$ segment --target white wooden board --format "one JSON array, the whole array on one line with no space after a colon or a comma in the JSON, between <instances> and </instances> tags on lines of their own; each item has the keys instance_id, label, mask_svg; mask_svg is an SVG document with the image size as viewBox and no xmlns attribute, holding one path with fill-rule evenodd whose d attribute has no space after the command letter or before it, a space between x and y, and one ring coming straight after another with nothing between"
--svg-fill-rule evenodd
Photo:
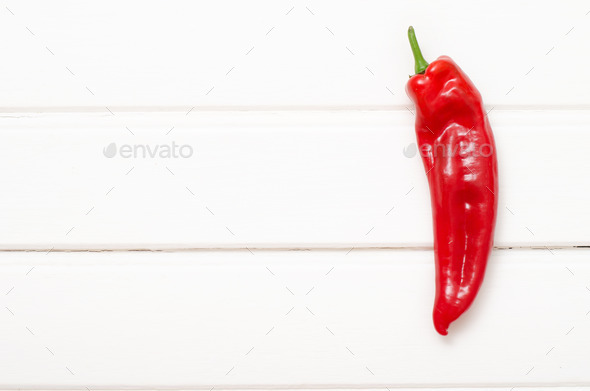
<instances>
[{"instance_id":1,"label":"white wooden board","mask_svg":"<svg viewBox=\"0 0 590 391\"><path fill-rule=\"evenodd\" d=\"M425 176L419 156L410 157L415 140L412 113L405 111L259 112L208 112L108 115L98 113L5 115L0 121L3 140L0 146L1 181L5 189L0 194L0 246L5 249L133 249L237 247L431 247L432 229L429 195ZM500 198L496 246L569 246L590 244L590 207L585 189L590 188L590 162L586 144L590 110L546 111L492 110L489 115L495 132L500 166ZM174 143L192 148L191 158L144 158L139 148L137 158L125 158L124 144L154 148ZM108 159L102 152L114 143L116 156Z\"/></svg>"},{"instance_id":2,"label":"white wooden board","mask_svg":"<svg viewBox=\"0 0 590 391\"><path fill-rule=\"evenodd\" d=\"M132 2L6 1L0 3L0 308L0 390L232 389L379 390L590 390L590 249L573 247L590 246L589 172L590 78L590 7L587 1L531 2L499 0L488 2L286 1ZM414 24L427 61L445 53L456 60L482 92L496 138L500 167L500 197L496 244L487 276L474 308L453 325L447 338L436 335L430 318L434 292L431 215L426 180L419 157L414 154L413 108L403 89L414 65L405 33ZM173 143L190 157L123 157L133 145L160 153Z\"/></svg>"},{"instance_id":3,"label":"white wooden board","mask_svg":"<svg viewBox=\"0 0 590 391\"><path fill-rule=\"evenodd\" d=\"M4 1L0 13L0 50L3 60L0 66L0 107L7 111L15 108L82 107L117 110L124 106L177 106L189 108L193 106L401 106L410 103L404 92L404 83L414 67L405 31L411 23L415 26L425 55L430 62L443 53L452 56L468 73L483 93L487 103L494 105L588 105L590 97L590 75L583 70L590 68L587 46L590 36L589 7L586 1L534 2L517 2L506 0L478 3L463 0L450 3L430 1L413 2L361 1L342 3L335 0L315 2L261 0L242 2L225 0L216 2L175 1L143 3L109 0L93 3L63 0L49 1Z\"/></svg>"},{"instance_id":4,"label":"white wooden board","mask_svg":"<svg viewBox=\"0 0 590 391\"><path fill-rule=\"evenodd\" d=\"M451 327L449 337L436 335L431 319L434 288L432 251L383 250L325 251L241 251L50 253L0 253L0 388L117 389L135 387L146 389L275 388L373 388L383 390L395 387L502 387L569 385L590 386L590 287L590 250L500 250L493 253L485 282L473 307Z\"/></svg>"}]
</instances>

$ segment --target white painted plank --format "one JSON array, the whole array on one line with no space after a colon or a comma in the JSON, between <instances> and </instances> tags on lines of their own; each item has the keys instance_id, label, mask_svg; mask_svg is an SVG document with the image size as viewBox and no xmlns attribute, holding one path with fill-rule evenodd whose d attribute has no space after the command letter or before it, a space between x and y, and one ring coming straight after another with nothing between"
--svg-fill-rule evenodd
<instances>
[{"instance_id":1,"label":"white painted plank","mask_svg":"<svg viewBox=\"0 0 590 391\"><path fill-rule=\"evenodd\" d=\"M395 391L497 391L506 387L408 387L394 387ZM232 388L230 389L237 391L259 391L271 389L275 390L286 389L297 391L298 390L319 391L329 389L335 391L354 391L358 390L363 391L381 391L387 388L349 388L345 389L339 388L302 388L299 384L299 386L284 388L275 387L271 388L250 388L246 389ZM590 389L590 387L579 386L575 385L565 385L563 386L543 386L543 390L552 391L586 391ZM540 387L518 387L519 390L524 391L531 391L538 390ZM178 391L205 390L207 389L203 387L196 387L188 389L178 389ZM151 389L134 388L135 390L144 391L154 391ZM41 391L50 391L50 389L39 389L35 388L30 390ZM23 389L3 389L6 391L19 391ZM56 389L51 389L51 391L56 391ZM110 388L102 388L108 390ZM387 387L391 389L393 387Z\"/></svg>"},{"instance_id":2,"label":"white painted plank","mask_svg":"<svg viewBox=\"0 0 590 391\"><path fill-rule=\"evenodd\" d=\"M7 0L0 11L0 35L8 38L0 41L2 56L0 107L4 109L28 107L110 107L114 110L119 106L241 106L248 105L359 106L408 105L409 101L404 92L404 85L413 66L405 31L411 23L416 27L426 57L430 61L443 54L451 55L468 72L490 105L587 105L590 100L590 90L576 87L590 84L590 76L582 70L590 67L590 56L585 48L590 37L588 2L576 0L537 4L504 0L478 4L465 0L448 4L430 0L418 2L359 1L351 2L323 1L310 4L288 1L255 0L246 3L237 1L199 2L180 0L149 4L108 0L90 5L62 0L48 2Z\"/></svg>"},{"instance_id":3,"label":"white painted plank","mask_svg":"<svg viewBox=\"0 0 590 391\"><path fill-rule=\"evenodd\" d=\"M497 391L499 387L450 387L452 388L444 387L427 388L423 387L413 387L409 388L403 387L402 388L396 387L395 391ZM576 386L555 386L557 387L549 386L550 387L544 386L542 390L553 391L583 391L590 389L590 387ZM330 390L337 391L351 391L355 390L368 391L372 391L383 390L378 388L365 388L339 389L329 388ZM319 391L327 389L325 388L319 389L295 387L289 387L289 390L300 390ZM538 390L538 387L518 387L519 390L526 391ZM238 391L261 390L263 389L250 388L246 390L232 388L232 390ZM200 390L206 388L193 388L189 390L182 389L178 391L188 391L197 389ZM38 389L34 389L40 391L50 391L45 389L42 390ZM20 391L20 389L16 390L5 390L8 391ZM276 390L281 388L272 388ZM151 389L147 390L144 391L152 391ZM264 388L265 390L269 388Z\"/></svg>"},{"instance_id":4,"label":"white painted plank","mask_svg":"<svg viewBox=\"0 0 590 391\"><path fill-rule=\"evenodd\" d=\"M395 387L395 391L495 391L506 387L426 387ZM319 391L329 389L335 391L381 391L387 388L350 388L346 389L336 388L302 388L300 385L295 387L281 388L275 387L271 388L272 390L287 389L296 391L298 390ZM571 385L564 386L543 386L543 390L552 391L586 391L590 389L590 387ZM268 390L269 388L263 388L259 389L255 388L243 389L235 388L231 388L232 390L239 391L257 391ZM540 387L518 387L519 390L524 391L531 391L538 390ZM203 390L207 388L201 387L197 387L189 389L177 389L180 391ZM136 390L143 391L154 391L151 389L133 388ZM5 389L5 391L19 391L22 389ZM50 391L49 389L31 389L37 391ZM56 389L50 389L52 391L56 391Z\"/></svg>"},{"instance_id":5,"label":"white painted plank","mask_svg":"<svg viewBox=\"0 0 590 391\"><path fill-rule=\"evenodd\" d=\"M2 192L0 196L0 246L5 249L95 249L229 247L427 247L432 245L432 224L426 179L419 157L407 158L402 151L414 142L413 117L408 111L320 112L194 112L187 116L183 113L131 113L113 116L95 113L4 116L0 121L2 140L0 154ZM590 162L587 151L590 111L495 111L489 113L496 137L500 166L500 200L496 242L498 246L559 246L588 245L590 213L586 190L590 187ZM178 145L189 145L195 153L189 158L141 158L123 158L120 154L110 159L103 156L103 149L115 142L119 153L122 145L170 145L173 141Z\"/></svg>"},{"instance_id":6,"label":"white painted plank","mask_svg":"<svg viewBox=\"0 0 590 391\"><path fill-rule=\"evenodd\" d=\"M589 386L590 337L589 292L590 271L589 250L500 250L493 253L484 285L473 307L451 327L449 336L441 337L434 331L430 317L434 290L432 252L399 250L311 251L245 251L49 253L0 252L0 350L0 388L65 388L116 389L132 387L147 389L174 388L310 388L458 387Z\"/></svg>"}]
</instances>

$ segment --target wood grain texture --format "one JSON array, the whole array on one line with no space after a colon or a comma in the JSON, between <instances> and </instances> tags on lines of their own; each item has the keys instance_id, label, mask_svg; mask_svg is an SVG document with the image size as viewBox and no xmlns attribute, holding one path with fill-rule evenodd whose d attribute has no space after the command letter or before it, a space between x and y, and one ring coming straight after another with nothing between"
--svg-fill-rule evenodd
<instances>
[{"instance_id":1,"label":"wood grain texture","mask_svg":"<svg viewBox=\"0 0 590 391\"><path fill-rule=\"evenodd\" d=\"M569 384L589 386L590 326L588 282L590 278L589 250L572 250L506 250L493 252L485 282L473 307L451 327L449 337L441 337L433 330L431 315L434 291L433 252L399 250L341 251L241 251L53 253L0 253L0 347L0 388L64 388L117 389L135 387L146 389L176 388L298 388L473 387L483 386L510 387Z\"/></svg>"},{"instance_id":2,"label":"wood grain texture","mask_svg":"<svg viewBox=\"0 0 590 391\"><path fill-rule=\"evenodd\" d=\"M419 156L410 157L415 141L412 115L409 111L255 112L197 112L187 115L183 113L73 114L23 114L0 118L3 141L0 147L1 180L7 190L0 194L0 212L4 222L0 227L0 246L5 249L128 249L262 247L431 247L432 229L428 188ZM490 117L495 134L500 165L500 198L496 245L546 247L588 245L590 209L584 189L590 187L586 137L590 112L585 110L549 111L491 110ZM156 147L173 143L190 146L194 153L190 158L144 158L139 148L137 158L121 158L120 149L124 144ZM102 152L112 143L116 143L117 155L109 160Z\"/></svg>"}]
</instances>

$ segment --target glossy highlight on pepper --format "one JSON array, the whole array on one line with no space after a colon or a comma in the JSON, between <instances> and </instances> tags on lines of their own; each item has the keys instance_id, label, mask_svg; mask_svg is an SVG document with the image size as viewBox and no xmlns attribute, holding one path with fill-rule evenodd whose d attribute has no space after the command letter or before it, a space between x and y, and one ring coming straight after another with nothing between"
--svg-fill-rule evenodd
<instances>
[{"instance_id":1,"label":"glossy highlight on pepper","mask_svg":"<svg viewBox=\"0 0 590 391\"><path fill-rule=\"evenodd\" d=\"M483 106L481 95L467 76L451 58L443 56L429 64L424 60L416 39L414 29L410 26L408 35L415 60L415 74L407 81L406 91L416 106L415 117L415 129L429 185L434 228L434 247L436 270L436 293L433 314L434 328L442 335L447 335L449 325L468 309L474 300L483 280L488 259L492 249L497 210L498 188L498 176L496 150L492 130Z\"/></svg>"}]
</instances>

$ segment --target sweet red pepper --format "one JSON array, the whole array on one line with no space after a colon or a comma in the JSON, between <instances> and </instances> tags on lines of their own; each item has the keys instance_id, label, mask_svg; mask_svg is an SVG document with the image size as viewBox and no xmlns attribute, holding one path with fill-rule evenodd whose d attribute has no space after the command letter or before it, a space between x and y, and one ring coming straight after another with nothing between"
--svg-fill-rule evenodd
<instances>
[{"instance_id":1,"label":"sweet red pepper","mask_svg":"<svg viewBox=\"0 0 590 391\"><path fill-rule=\"evenodd\" d=\"M429 183L434 227L434 248L436 268L436 294L433 315L434 325L439 334L446 335L450 323L456 320L472 303L483 280L488 258L492 249L497 208L498 186L496 151L492 131L482 101L481 95L467 76L449 57L443 56L429 64L423 58L412 27L409 27L408 35L415 60L415 73L407 83L407 93L416 105L415 128L419 147Z\"/></svg>"}]
</instances>

